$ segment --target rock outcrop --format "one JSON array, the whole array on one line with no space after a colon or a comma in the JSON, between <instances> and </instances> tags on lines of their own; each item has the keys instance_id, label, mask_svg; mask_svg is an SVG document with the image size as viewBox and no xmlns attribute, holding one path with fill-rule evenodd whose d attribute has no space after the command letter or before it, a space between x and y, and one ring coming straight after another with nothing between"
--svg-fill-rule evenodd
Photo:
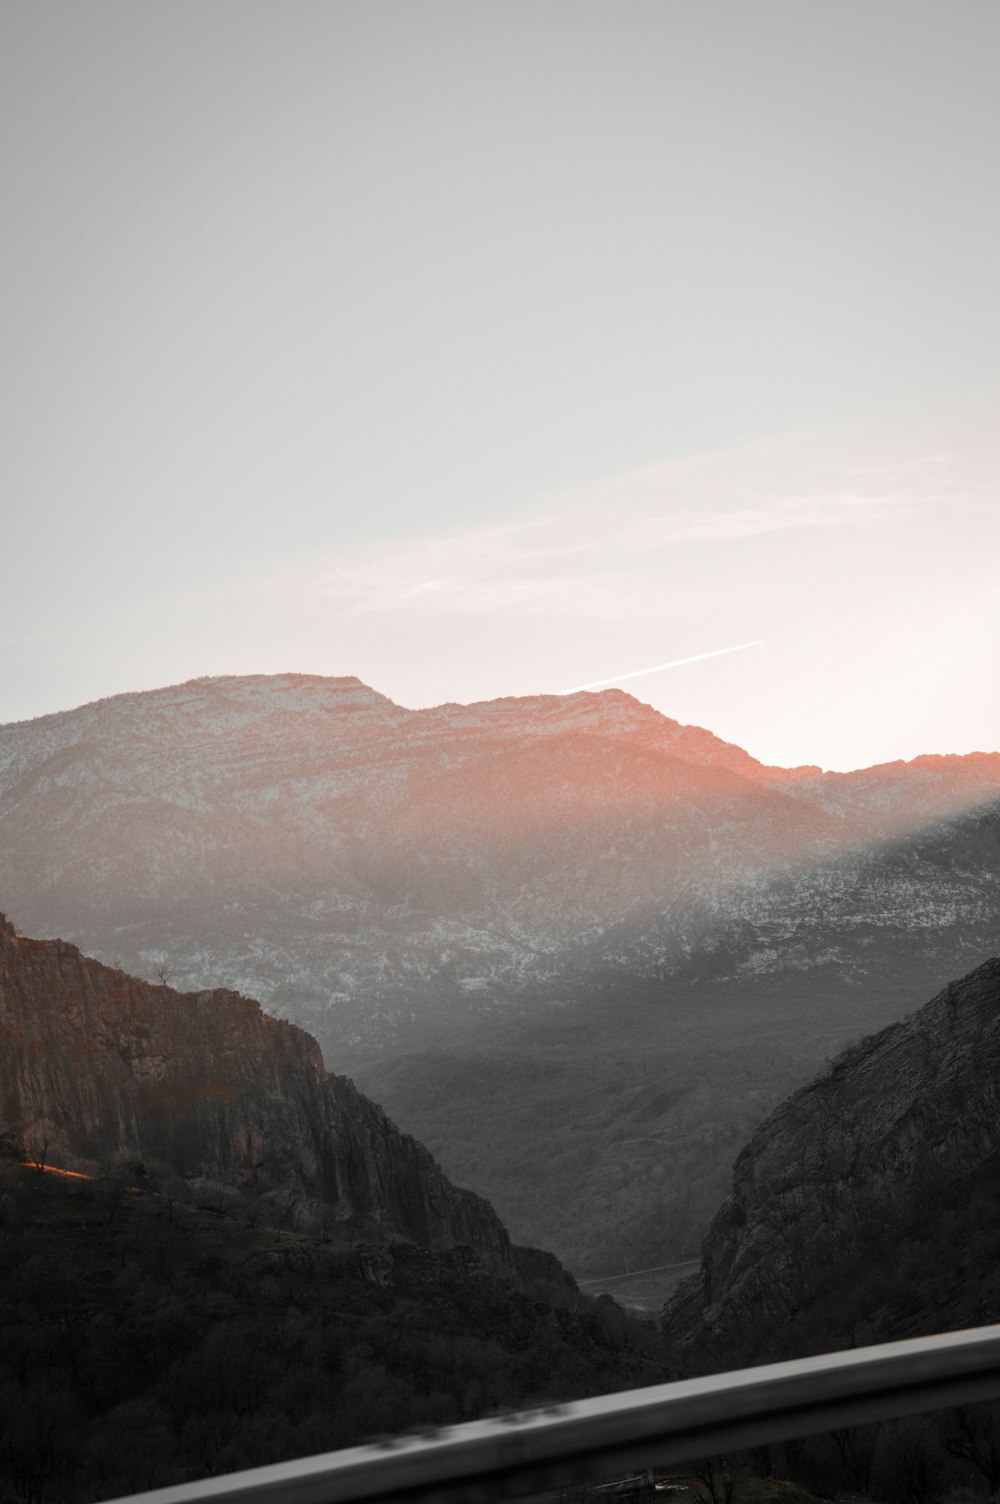
<instances>
[{"instance_id":1,"label":"rock outcrop","mask_svg":"<svg viewBox=\"0 0 1000 1504\"><path fill-rule=\"evenodd\" d=\"M395 1125L346 1078L326 1074L318 1044L303 1030L265 1015L258 1004L230 991L180 993L165 985L151 985L87 958L72 944L23 938L0 915L0 1136L25 1153L62 1166L119 1159L156 1165L158 1173L210 1179L258 1193L266 1188L293 1218L306 1212L371 1238L401 1237L433 1249L467 1244L494 1267L514 1269L507 1232L485 1199L451 1184L427 1150Z\"/></svg>"},{"instance_id":2,"label":"rock outcrop","mask_svg":"<svg viewBox=\"0 0 1000 1504\"><path fill-rule=\"evenodd\" d=\"M1000 1307L1000 960L994 958L950 985L918 1012L840 1054L826 1074L792 1096L765 1121L735 1163L732 1193L716 1215L704 1244L700 1272L683 1285L665 1311L665 1339L681 1368L718 1367L997 1320Z\"/></svg>"}]
</instances>

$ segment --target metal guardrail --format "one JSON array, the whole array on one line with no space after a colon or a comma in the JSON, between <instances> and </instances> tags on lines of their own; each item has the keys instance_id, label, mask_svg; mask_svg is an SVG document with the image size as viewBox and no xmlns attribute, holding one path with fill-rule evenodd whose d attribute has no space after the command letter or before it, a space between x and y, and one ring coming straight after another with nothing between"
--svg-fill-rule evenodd
<instances>
[{"instance_id":1,"label":"metal guardrail","mask_svg":"<svg viewBox=\"0 0 1000 1504\"><path fill-rule=\"evenodd\" d=\"M501 1499L545 1498L554 1491L626 1467L669 1466L711 1455L857 1424L1000 1397L1000 1324L665 1384L493 1418L140 1494L112 1504L354 1504L369 1500L389 1504L488 1504Z\"/></svg>"}]
</instances>

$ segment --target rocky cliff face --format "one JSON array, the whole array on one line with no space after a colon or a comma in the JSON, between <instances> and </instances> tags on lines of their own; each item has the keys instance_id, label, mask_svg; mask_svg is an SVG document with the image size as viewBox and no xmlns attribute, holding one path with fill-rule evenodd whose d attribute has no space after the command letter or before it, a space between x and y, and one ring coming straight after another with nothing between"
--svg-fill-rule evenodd
<instances>
[{"instance_id":1,"label":"rocky cliff face","mask_svg":"<svg viewBox=\"0 0 1000 1504\"><path fill-rule=\"evenodd\" d=\"M735 1163L732 1193L716 1215L704 1245L700 1273L683 1286L665 1312L666 1339L681 1366L708 1368L996 1320L1000 1305L1000 963L996 958L949 986L913 1016L841 1053L826 1074L790 1098L764 1122Z\"/></svg>"},{"instance_id":2,"label":"rocky cliff face","mask_svg":"<svg viewBox=\"0 0 1000 1504\"><path fill-rule=\"evenodd\" d=\"M270 1188L292 1216L310 1212L363 1235L399 1236L431 1248L468 1244L495 1266L513 1268L508 1236L486 1200L452 1185L427 1151L397 1127L346 1078L327 1075L317 1043L303 1030L265 1015L257 1004L227 990L182 994L166 986L153 986L86 958L70 943L25 939L0 916L0 1137L63 1166L123 1155L187 1177L207 1177L248 1189Z\"/></svg>"}]
</instances>

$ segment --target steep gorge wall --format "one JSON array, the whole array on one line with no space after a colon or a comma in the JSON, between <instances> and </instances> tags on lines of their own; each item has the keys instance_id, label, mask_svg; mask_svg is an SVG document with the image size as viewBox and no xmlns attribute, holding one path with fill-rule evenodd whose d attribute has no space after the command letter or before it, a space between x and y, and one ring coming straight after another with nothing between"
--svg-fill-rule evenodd
<instances>
[{"instance_id":1,"label":"steep gorge wall","mask_svg":"<svg viewBox=\"0 0 1000 1504\"><path fill-rule=\"evenodd\" d=\"M323 1204L332 1220L437 1248L467 1243L496 1266L513 1267L508 1235L486 1200L452 1185L425 1148L397 1127L346 1078L327 1075L318 1045L304 1030L265 1015L257 1004L227 990L181 994L166 986L153 986L87 958L65 941L25 939L0 915L0 1137L31 1148L47 1140L50 1162L103 1161L116 1154L155 1162L182 1176L205 1176L236 1185L262 1184L280 1189L287 1200Z\"/></svg>"},{"instance_id":2,"label":"steep gorge wall","mask_svg":"<svg viewBox=\"0 0 1000 1504\"><path fill-rule=\"evenodd\" d=\"M1000 960L994 958L949 986L918 1012L842 1053L825 1075L794 1095L766 1120L735 1163L732 1194L718 1211L704 1242L700 1272L683 1285L664 1313L667 1344L680 1368L712 1368L998 1319L1000 1295L995 1246L1000 1239Z\"/></svg>"}]
</instances>

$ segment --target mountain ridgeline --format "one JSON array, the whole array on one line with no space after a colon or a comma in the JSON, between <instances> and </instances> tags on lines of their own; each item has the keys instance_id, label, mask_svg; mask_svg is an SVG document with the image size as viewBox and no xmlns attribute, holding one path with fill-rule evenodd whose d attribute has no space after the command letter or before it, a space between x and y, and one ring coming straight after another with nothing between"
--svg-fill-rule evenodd
<instances>
[{"instance_id":1,"label":"mountain ridgeline","mask_svg":"<svg viewBox=\"0 0 1000 1504\"><path fill-rule=\"evenodd\" d=\"M887 889L871 920L897 933L909 891L906 874L870 870L871 853L1000 796L1000 756L928 757L849 774L769 767L701 728L680 725L619 690L405 710L355 679L281 675L200 680L168 689L122 696L0 729L0 890L16 901L18 922L33 933L60 933L149 977L164 960L183 986L232 985L314 1031L325 1050L354 1045L417 1048L528 996L547 981L576 983L582 969L690 981L702 967L737 984L790 967L808 970L817 963L810 940L830 896L846 892L843 919L823 932L844 967L864 969L865 945L851 924L850 892L870 881ZM980 885L939 873L933 900L967 925L981 924Z\"/></svg>"},{"instance_id":2,"label":"mountain ridgeline","mask_svg":"<svg viewBox=\"0 0 1000 1504\"><path fill-rule=\"evenodd\" d=\"M704 1244L700 1270L680 1289L665 1311L665 1339L679 1365L689 1371L733 1366L1000 1321L1000 959L992 959L947 987L913 1015L862 1041L833 1060L826 1073L790 1097L761 1125L735 1163L731 1194L718 1210Z\"/></svg>"}]
</instances>

